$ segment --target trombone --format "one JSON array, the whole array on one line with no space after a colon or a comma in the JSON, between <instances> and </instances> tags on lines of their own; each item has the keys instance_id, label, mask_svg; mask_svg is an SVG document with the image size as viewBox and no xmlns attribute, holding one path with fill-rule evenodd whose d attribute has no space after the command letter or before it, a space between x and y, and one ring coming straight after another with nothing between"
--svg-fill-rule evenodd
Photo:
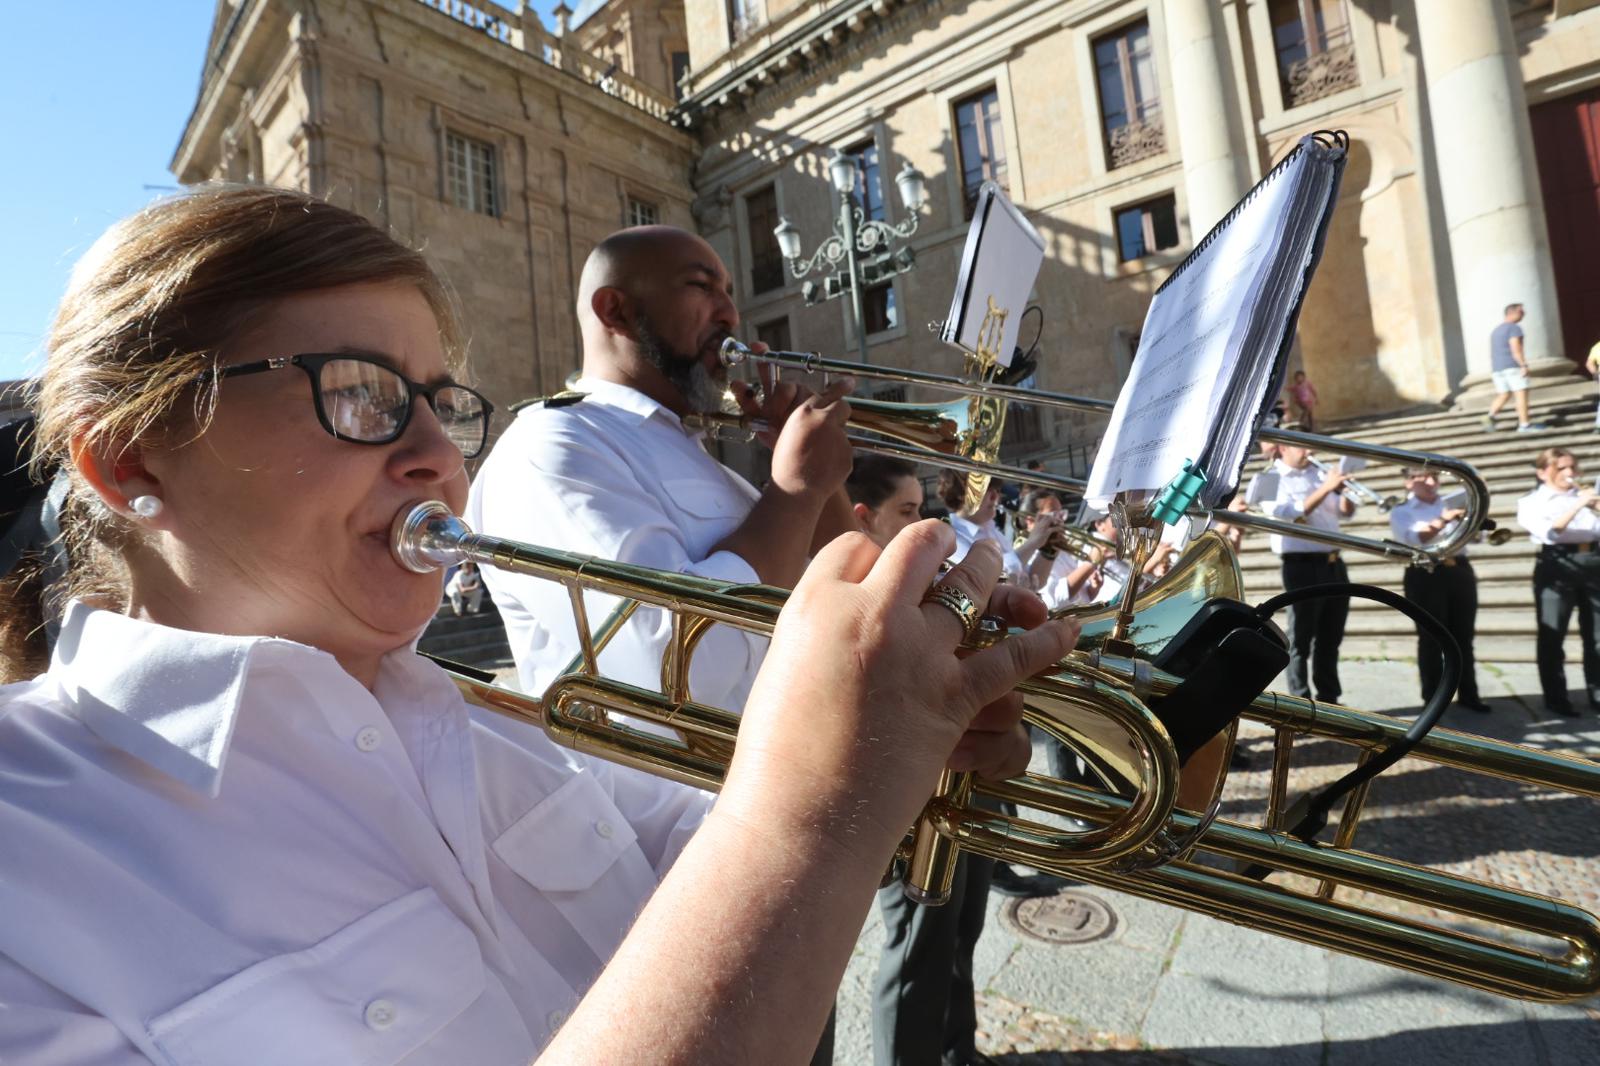
<instances>
[{"instance_id":1,"label":"trombone","mask_svg":"<svg viewBox=\"0 0 1600 1066\"><path fill-rule=\"evenodd\" d=\"M1344 485L1344 490L1356 498L1359 502L1375 506L1380 513L1386 514L1403 501L1401 497L1395 495L1381 496L1373 490L1352 478L1347 478ZM1307 459L1310 465L1325 477L1329 474L1331 466L1312 455L1308 455Z\"/></svg>"},{"instance_id":2,"label":"trombone","mask_svg":"<svg viewBox=\"0 0 1600 1066\"><path fill-rule=\"evenodd\" d=\"M853 446L919 463L943 466L980 477L995 477L1082 494L1087 481L998 463L1002 423L995 400L1110 415L1114 402L938 373L874 366L827 358L816 353L773 351L758 354L731 336L723 341L719 354L725 368L754 361L805 373L836 373L945 390L965 395L968 399L934 406L851 399L851 428L882 436L849 433ZM1489 491L1473 466L1450 457L1263 426L1258 439L1387 463L1433 467L1453 474L1465 494L1467 515L1452 532L1420 547L1388 539L1362 537L1339 531L1313 529L1264 515L1193 506L1190 514L1428 566L1466 546L1488 522ZM689 416L684 423L730 439L746 439L761 427L748 417L725 414Z\"/></svg>"},{"instance_id":3,"label":"trombone","mask_svg":"<svg viewBox=\"0 0 1600 1066\"><path fill-rule=\"evenodd\" d=\"M1261 826L1216 816L1227 760L1202 760L1206 748L1231 748L1231 726L1181 769L1170 735L1145 702L1172 691L1182 680L1154 669L1144 657L1161 648L1207 598L1238 594L1238 565L1217 533L1199 536L1169 575L1139 598L1131 658L1111 653L1104 637L1115 607L1076 611L1085 626L1079 649L1021 687L1028 719L1083 755L1107 791L1028 773L1003 783L975 783L969 775L946 774L902 848L908 895L936 901L960 850L1036 867L1381 963L1518 998L1571 1001L1600 991L1600 919L1569 903L1353 849L1354 836L1371 781L1347 796L1332 845L1287 836L1289 756L1299 738L1321 738L1351 746L1363 761L1401 738L1405 728L1387 716L1272 694L1260 695L1244 714L1274 731L1276 755L1266 818ZM687 692L687 668L697 635L714 622L769 634L788 593L766 586L742 586L580 556L473 533L441 504L431 501L400 512L391 531L394 555L408 568L422 573L467 560L558 581L567 588L581 648L570 669L537 699L455 673L454 681L470 703L542 728L556 743L674 780L715 789L726 771L737 731L737 715L693 702ZM1410 752L1410 757L1583 796L1600 798L1600 766L1588 760L1436 728ZM598 653L640 604L666 609L674 615L660 693L606 679L598 670ZM1029 819L993 813L969 802L974 794L1088 822L1088 832L1065 832ZM588 589L623 597L618 607L592 632L582 594ZM1435 921L1392 913L1394 903L1415 903L1456 915ZM668 738L626 724L614 715L636 716L674 731ZM1266 878L1250 877L1235 866L1267 867ZM980 641L1005 639L992 629ZM1484 924L1463 929L1459 917Z\"/></svg>"}]
</instances>

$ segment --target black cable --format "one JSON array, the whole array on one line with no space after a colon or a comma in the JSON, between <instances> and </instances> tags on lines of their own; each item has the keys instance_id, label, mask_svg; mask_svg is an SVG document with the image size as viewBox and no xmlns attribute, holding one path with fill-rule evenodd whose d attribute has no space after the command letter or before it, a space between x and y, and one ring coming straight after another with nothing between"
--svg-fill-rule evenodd
<instances>
[{"instance_id":1,"label":"black cable","mask_svg":"<svg viewBox=\"0 0 1600 1066\"><path fill-rule=\"evenodd\" d=\"M1037 350L1041 339L1044 326L1044 313L1040 304L1027 306L1019 319L1019 337L1021 322L1029 312L1038 312L1039 324L1034 340L1022 356L1023 361L1031 358Z\"/></svg>"},{"instance_id":2,"label":"black cable","mask_svg":"<svg viewBox=\"0 0 1600 1066\"><path fill-rule=\"evenodd\" d=\"M1283 608L1308 600L1337 597L1365 598L1390 606L1411 618L1424 633L1438 644L1442 653L1443 667L1439 681L1425 703L1419 716L1401 739L1305 801L1306 811L1288 833L1308 843L1326 826L1331 807L1348 793L1392 766L1412 750L1431 730L1447 708L1458 686L1463 670L1463 656L1454 638L1438 620L1402 596L1386 589L1368 585L1342 582L1315 585L1285 592L1268 600L1253 609L1263 621ZM1254 866L1245 876L1265 876L1256 874Z\"/></svg>"}]
</instances>

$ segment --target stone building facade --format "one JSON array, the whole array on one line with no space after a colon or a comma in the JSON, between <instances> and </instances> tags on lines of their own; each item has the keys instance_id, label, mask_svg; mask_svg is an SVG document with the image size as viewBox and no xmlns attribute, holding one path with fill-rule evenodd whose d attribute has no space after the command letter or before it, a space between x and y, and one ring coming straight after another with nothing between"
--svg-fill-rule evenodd
<instances>
[{"instance_id":1,"label":"stone building facade","mask_svg":"<svg viewBox=\"0 0 1600 1066\"><path fill-rule=\"evenodd\" d=\"M1565 375L1583 354L1562 337L1568 290L1594 283L1582 255L1600 243L1592 179L1584 215L1546 219L1541 186L1552 150L1585 155L1579 124L1600 83L1600 12L1589 3L1491 0L893 0L687 0L693 90L682 110L702 145L696 169L696 219L739 277L744 311L756 330L811 350L855 351L847 300L806 307L792 273L773 280L774 243L761 230L774 210L798 225L809 249L829 231L833 209L825 162L834 151L875 153L882 212L903 218L889 179L907 161L928 175L931 202L912 241L917 267L893 280L893 316L869 335L872 362L951 370L958 357L932 340L924 324L943 317L951 295L972 187L985 176L1000 179L1048 242L1034 298L1044 314L1040 387L1110 397L1125 377L1152 291L1206 231L1306 132L1345 128L1353 146L1326 252L1302 316L1297 360L1316 381L1328 416L1387 411L1460 393L1487 378L1487 336L1508 301L1527 304L1528 354L1547 371ZM1012 443L1020 453L1063 447L1086 431L1042 421ZM1535 155L1530 110L1550 104L1568 121ZM1579 252L1552 263L1551 243L1577 225Z\"/></svg>"},{"instance_id":2,"label":"stone building facade","mask_svg":"<svg viewBox=\"0 0 1600 1066\"><path fill-rule=\"evenodd\" d=\"M907 221L892 178L908 162L925 173L930 196L910 244L916 267L866 292L869 359L888 365L951 371L960 358L925 329L948 309L972 191L986 177L1003 183L1048 242L1033 300L1042 312L1040 387L1111 397L1127 374L1151 293L1211 225L1307 131L1345 128L1353 148L1324 259L1304 310L1295 358L1318 385L1328 417L1378 412L1456 396L1485 382L1488 333L1508 301L1527 304L1528 351L1544 372L1564 376L1600 334L1600 11L1595 0L681 0L584 0L575 12L558 5L552 34L527 7L460 0L220 0L200 95L173 162L183 182L222 177L297 185L368 213L428 250L462 296L479 379L498 404L557 389L578 360L573 294L581 262L598 238L622 225L657 220L698 229L733 270L749 337L837 355L857 351L849 300L809 304L771 234L780 217L797 225L808 252L829 233L836 210L826 163L836 149L859 157L866 213L894 224ZM1080 463L1095 429L1034 411L1017 418L1010 449Z\"/></svg>"},{"instance_id":3,"label":"stone building facade","mask_svg":"<svg viewBox=\"0 0 1600 1066\"><path fill-rule=\"evenodd\" d=\"M673 98L545 30L534 14L449 0L220 0L199 96L172 163L175 175L186 184L212 179L259 181L305 189L387 224L403 239L425 250L453 287L463 308L476 380L498 406L560 389L580 358L574 304L577 273L593 244L629 222L650 219L692 227L687 176L696 150L691 136L667 121Z\"/></svg>"}]
</instances>

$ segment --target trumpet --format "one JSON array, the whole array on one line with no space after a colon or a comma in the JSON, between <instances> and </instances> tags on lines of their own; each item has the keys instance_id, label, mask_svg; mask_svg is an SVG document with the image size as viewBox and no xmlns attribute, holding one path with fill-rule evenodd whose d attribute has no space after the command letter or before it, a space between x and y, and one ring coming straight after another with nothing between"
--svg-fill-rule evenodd
<instances>
[{"instance_id":1,"label":"trumpet","mask_svg":"<svg viewBox=\"0 0 1600 1066\"><path fill-rule=\"evenodd\" d=\"M1362 503L1375 506L1380 513L1386 514L1396 506L1403 502L1402 498L1396 495L1381 496L1373 490L1352 478L1347 478L1344 484L1344 491L1348 493ZM1312 455L1308 455L1307 459L1310 465L1326 478L1332 467Z\"/></svg>"},{"instance_id":2,"label":"trumpet","mask_svg":"<svg viewBox=\"0 0 1600 1066\"><path fill-rule=\"evenodd\" d=\"M1272 729L1276 740L1270 799L1260 826L1216 816L1228 763L1202 754L1232 748L1233 726L1179 767L1171 736L1148 705L1182 683L1148 662L1206 599L1239 593L1238 565L1219 535L1208 531L1197 538L1169 574L1139 598L1129 657L1112 653L1104 638L1113 609L1083 609L1081 646L1051 669L1021 685L1028 720L1084 756L1103 790L1028 773L998 784L947 773L900 849L908 895L935 902L948 887L955 857L962 850L1081 879L1330 949L1509 996L1548 1001L1576 1000L1600 990L1600 920L1572 904L1353 849L1367 786L1347 797L1332 845L1287 836L1289 760L1297 741L1306 737L1346 744L1364 761L1402 737L1405 727L1387 716L1268 693L1256 699L1244 715ZM566 673L537 699L456 673L453 680L469 702L540 728L564 746L698 787L716 788L723 779L737 734L738 716L689 699L686 671L698 637L714 622L769 634L788 593L764 586L741 586L554 551L473 533L438 502L409 507L394 520L391 547L399 562L418 573L469 560L559 582L567 588L581 649ZM1410 757L1586 797L1600 797L1600 764L1437 728L1410 751ZM606 643L641 605L669 610L674 618L659 693L601 677L596 660ZM1063 832L1031 819L994 813L971 803L975 795L1084 820L1087 832ZM591 631L583 591L621 596L622 602ZM1449 914L1437 921L1391 913L1403 901ZM615 719L631 715L671 729L667 738ZM1265 878L1234 870L1235 864L1266 868ZM1005 638L991 628L978 635L979 645Z\"/></svg>"},{"instance_id":3,"label":"trumpet","mask_svg":"<svg viewBox=\"0 0 1600 1066\"><path fill-rule=\"evenodd\" d=\"M1113 402L945 374L874 366L827 358L815 353L773 351L757 354L731 336L722 342L719 356L726 368L753 361L805 373L842 374L957 392L968 399L945 404L925 405L852 400L851 441L858 448L915 462L949 468L980 477L994 477L1081 494L1087 481L998 463L1005 401L1109 415L1115 407ZM1476 536L1488 517L1489 492L1481 477L1471 465L1451 457L1264 426L1257 435L1263 440L1400 465L1427 466L1450 472L1465 493L1467 515L1452 532L1421 546L1330 530L1313 529L1264 515L1195 505L1189 514L1428 566L1457 552ZM750 419L731 414L687 417L684 423L730 439L746 438L761 427Z\"/></svg>"}]
</instances>

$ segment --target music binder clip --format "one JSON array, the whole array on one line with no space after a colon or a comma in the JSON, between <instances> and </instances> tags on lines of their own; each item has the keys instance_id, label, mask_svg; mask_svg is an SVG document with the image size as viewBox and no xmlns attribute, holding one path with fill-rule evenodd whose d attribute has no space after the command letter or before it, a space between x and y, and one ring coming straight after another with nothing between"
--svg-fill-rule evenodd
<instances>
[{"instance_id":1,"label":"music binder clip","mask_svg":"<svg viewBox=\"0 0 1600 1066\"><path fill-rule=\"evenodd\" d=\"M1186 460L1183 471L1172 480L1161 492L1151 509L1151 517L1164 525L1172 526L1183 518L1188 508L1195 500L1208 479L1206 471L1192 460Z\"/></svg>"}]
</instances>

